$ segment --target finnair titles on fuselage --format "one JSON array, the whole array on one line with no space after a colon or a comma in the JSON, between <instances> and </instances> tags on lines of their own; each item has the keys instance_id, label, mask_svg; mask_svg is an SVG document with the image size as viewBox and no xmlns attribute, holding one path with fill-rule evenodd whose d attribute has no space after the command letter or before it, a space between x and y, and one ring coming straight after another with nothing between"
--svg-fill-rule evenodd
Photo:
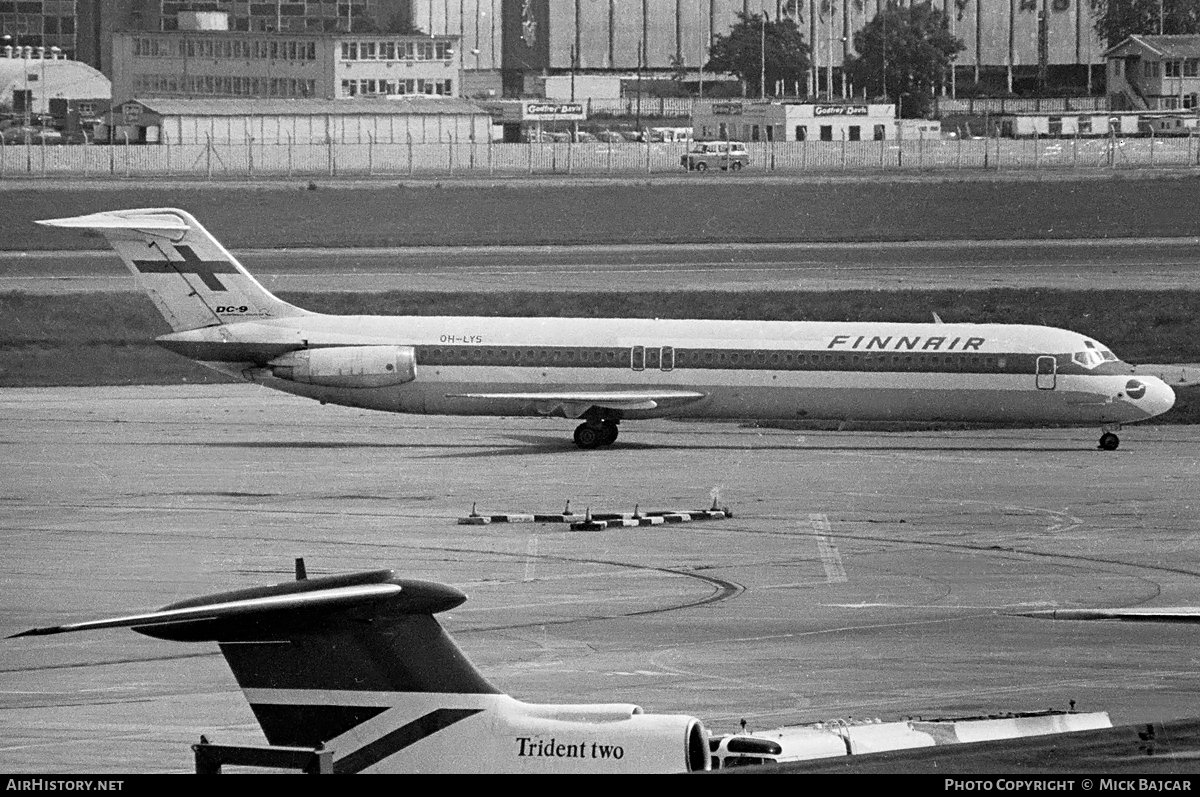
<instances>
[{"instance_id":1,"label":"finnair titles on fuselage","mask_svg":"<svg viewBox=\"0 0 1200 797\"><path fill-rule=\"evenodd\" d=\"M335 316L309 312L281 301L265 289L188 213L173 209L140 209L45 221L41 224L101 231L137 277L175 331L157 339L166 348L234 376L324 402L396 412L496 416L543 415L579 419L574 441L583 449L612 444L621 420L659 417L753 419L814 419L1096 425L1102 427L1101 448L1116 449L1120 425L1153 417L1172 407L1174 391L1156 377L1140 376L1098 342L1071 331L1041 326L993 324L926 324L620 319Z\"/></svg>"}]
</instances>

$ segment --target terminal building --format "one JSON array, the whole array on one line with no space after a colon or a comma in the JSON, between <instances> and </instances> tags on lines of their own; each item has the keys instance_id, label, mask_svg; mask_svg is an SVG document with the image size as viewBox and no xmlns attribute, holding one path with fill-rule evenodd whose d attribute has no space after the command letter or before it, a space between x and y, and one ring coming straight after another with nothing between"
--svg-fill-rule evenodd
<instances>
[{"instance_id":1,"label":"terminal building","mask_svg":"<svg viewBox=\"0 0 1200 797\"><path fill-rule=\"evenodd\" d=\"M332 34L285 34L193 29L147 33L117 33L113 39L113 97L118 100L156 97L298 98L341 99L368 97L400 97L413 95L452 97L460 95L460 73L455 38L404 35Z\"/></svg>"}]
</instances>

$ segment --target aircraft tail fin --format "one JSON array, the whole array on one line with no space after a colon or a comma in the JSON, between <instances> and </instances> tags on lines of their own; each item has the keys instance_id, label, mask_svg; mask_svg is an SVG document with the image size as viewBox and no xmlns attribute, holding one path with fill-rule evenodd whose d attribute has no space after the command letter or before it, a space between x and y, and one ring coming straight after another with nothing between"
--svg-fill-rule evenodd
<instances>
[{"instance_id":1,"label":"aircraft tail fin","mask_svg":"<svg viewBox=\"0 0 1200 797\"><path fill-rule=\"evenodd\" d=\"M459 606L467 597L455 588L438 583L400 578L388 569L311 579L299 563L296 581L205 596L172 604L157 611L103 620L32 629L15 636L34 636L122 626L164 640L217 642L271 745L330 749L334 772L388 771L411 772L657 772L705 769L709 767L708 734L697 718L681 715L649 715L633 704L525 704L499 691L478 672L433 616Z\"/></svg>"},{"instance_id":2,"label":"aircraft tail fin","mask_svg":"<svg viewBox=\"0 0 1200 797\"><path fill-rule=\"evenodd\" d=\"M75 217L38 221L45 226L93 230L104 236L134 274L164 317L176 332L244 320L257 320L305 315L306 311L278 299L248 273L235 257L190 214L177 208L110 211Z\"/></svg>"},{"instance_id":3,"label":"aircraft tail fin","mask_svg":"<svg viewBox=\"0 0 1200 797\"><path fill-rule=\"evenodd\" d=\"M305 578L277 585L216 594L172 604L156 612L26 631L15 636L31 636L125 626L151 637L179 641L216 641L252 707L269 742L279 745L319 746L382 711L384 707L355 699L353 694L406 693L498 694L432 616L462 603L467 597L448 585L396 577L394 571L384 570L317 578Z\"/></svg>"}]
</instances>

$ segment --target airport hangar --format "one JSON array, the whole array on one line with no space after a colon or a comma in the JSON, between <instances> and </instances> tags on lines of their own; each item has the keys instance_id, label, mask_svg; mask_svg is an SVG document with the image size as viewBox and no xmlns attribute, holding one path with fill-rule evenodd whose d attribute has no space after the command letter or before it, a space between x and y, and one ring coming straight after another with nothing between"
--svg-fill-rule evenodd
<instances>
[{"instance_id":1,"label":"airport hangar","mask_svg":"<svg viewBox=\"0 0 1200 797\"><path fill-rule=\"evenodd\" d=\"M475 105L460 99L414 97L400 101L377 99L348 103L336 100L298 99L260 100L215 99L135 98L116 105L104 117L97 139L121 142L127 136L130 143L204 144L208 143L305 144L489 142L493 128L489 113Z\"/></svg>"}]
</instances>

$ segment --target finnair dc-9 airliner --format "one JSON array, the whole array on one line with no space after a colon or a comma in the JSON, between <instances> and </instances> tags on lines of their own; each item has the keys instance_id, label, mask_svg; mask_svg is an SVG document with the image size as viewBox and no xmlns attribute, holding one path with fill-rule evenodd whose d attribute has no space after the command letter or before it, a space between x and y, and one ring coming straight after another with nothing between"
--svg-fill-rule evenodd
<instances>
[{"instance_id":1,"label":"finnair dc-9 airliner","mask_svg":"<svg viewBox=\"0 0 1200 797\"><path fill-rule=\"evenodd\" d=\"M1120 425L1155 417L1173 406L1175 392L1159 378L1138 375L1101 343L1074 332L1045 326L992 324L538 318L337 316L304 311L273 296L191 215L178 209L134 209L38 222L49 226L95 230L104 235L140 282L174 331L156 339L163 347L232 376L320 401L385 411L449 415L560 417L579 420L573 441L586 450L614 443L621 421L660 417L723 419L971 422L1009 424L1095 425L1101 428L1100 449L1117 449Z\"/></svg>"}]
</instances>

